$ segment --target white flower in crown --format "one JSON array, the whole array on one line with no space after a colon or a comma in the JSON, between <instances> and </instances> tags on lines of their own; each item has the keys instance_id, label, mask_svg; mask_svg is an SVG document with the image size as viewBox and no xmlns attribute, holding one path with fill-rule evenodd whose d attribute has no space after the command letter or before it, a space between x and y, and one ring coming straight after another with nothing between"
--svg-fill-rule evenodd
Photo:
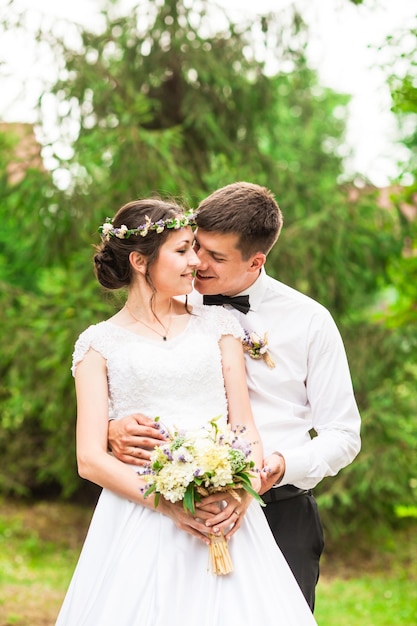
<instances>
[{"instance_id":1,"label":"white flower in crown","mask_svg":"<svg viewBox=\"0 0 417 626\"><path fill-rule=\"evenodd\" d=\"M102 225L102 233L103 237L107 240L109 239L110 233L113 229L113 226L111 222L107 222Z\"/></svg>"},{"instance_id":2,"label":"white flower in crown","mask_svg":"<svg viewBox=\"0 0 417 626\"><path fill-rule=\"evenodd\" d=\"M124 239L128 229L126 225L123 225L119 227L121 228L116 229L115 236L121 239Z\"/></svg>"}]
</instances>

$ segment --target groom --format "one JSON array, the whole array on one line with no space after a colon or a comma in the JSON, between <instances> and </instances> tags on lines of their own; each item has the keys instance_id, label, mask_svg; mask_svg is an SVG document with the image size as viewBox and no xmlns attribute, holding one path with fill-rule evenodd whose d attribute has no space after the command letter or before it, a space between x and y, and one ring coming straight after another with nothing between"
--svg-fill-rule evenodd
<instances>
[{"instance_id":1,"label":"groom","mask_svg":"<svg viewBox=\"0 0 417 626\"><path fill-rule=\"evenodd\" d=\"M273 195L266 188L246 182L238 182L218 190L202 201L198 208L195 250L201 263L196 273L193 302L203 301L209 305L222 305L232 310L247 333L244 343L248 384L253 414L263 442L266 472L262 472L262 492L266 506L264 511L275 539L291 568L312 610L314 609L315 589L319 574L319 561L323 548L323 533L316 502L311 490L325 477L335 475L355 458L360 449L360 418L353 392L348 365L342 340L330 313L318 303L267 275L264 266L267 254L278 238L282 225L282 215ZM152 428L150 420L136 415L109 423L109 443L114 454L123 461L139 465L149 458L149 451L160 441L160 435ZM263 342L260 347L255 345L253 332Z\"/></svg>"}]
</instances>

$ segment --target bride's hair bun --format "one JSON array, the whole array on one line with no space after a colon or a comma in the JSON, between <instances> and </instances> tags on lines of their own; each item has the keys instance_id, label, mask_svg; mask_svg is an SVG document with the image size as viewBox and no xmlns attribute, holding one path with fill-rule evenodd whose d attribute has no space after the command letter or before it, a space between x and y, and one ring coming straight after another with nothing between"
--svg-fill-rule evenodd
<instances>
[{"instance_id":1,"label":"bride's hair bun","mask_svg":"<svg viewBox=\"0 0 417 626\"><path fill-rule=\"evenodd\" d=\"M114 252L109 245L103 244L98 250L94 256L95 273L100 284L104 287L111 290L123 288L128 285L130 281L130 277L129 273L126 274L125 268L120 267L114 254Z\"/></svg>"}]
</instances>

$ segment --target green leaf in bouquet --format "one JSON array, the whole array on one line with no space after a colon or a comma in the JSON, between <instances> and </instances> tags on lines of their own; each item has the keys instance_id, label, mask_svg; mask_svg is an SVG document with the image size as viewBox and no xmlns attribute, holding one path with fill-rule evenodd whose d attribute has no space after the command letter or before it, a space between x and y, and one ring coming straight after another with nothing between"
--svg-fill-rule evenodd
<instances>
[{"instance_id":1,"label":"green leaf in bouquet","mask_svg":"<svg viewBox=\"0 0 417 626\"><path fill-rule=\"evenodd\" d=\"M251 495L261 506L266 506L262 499L260 495L253 489L249 476L246 472L239 472L234 476L239 479L241 483L241 487Z\"/></svg>"},{"instance_id":2,"label":"green leaf in bouquet","mask_svg":"<svg viewBox=\"0 0 417 626\"><path fill-rule=\"evenodd\" d=\"M156 488L156 484L154 482L153 484L149 486L147 490L146 490L144 494L144 498L147 498L151 493L155 492ZM155 497L156 499L156 496Z\"/></svg>"},{"instance_id":3,"label":"green leaf in bouquet","mask_svg":"<svg viewBox=\"0 0 417 626\"><path fill-rule=\"evenodd\" d=\"M187 486L184 496L183 500L183 504L184 510L188 511L193 514L195 513L195 498L196 494L195 493L194 485L195 484L191 483Z\"/></svg>"}]
</instances>

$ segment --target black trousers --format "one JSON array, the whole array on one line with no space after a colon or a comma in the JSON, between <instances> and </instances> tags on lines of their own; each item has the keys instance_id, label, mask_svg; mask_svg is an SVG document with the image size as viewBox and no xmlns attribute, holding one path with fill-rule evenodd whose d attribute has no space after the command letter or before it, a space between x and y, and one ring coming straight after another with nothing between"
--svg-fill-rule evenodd
<instances>
[{"instance_id":1,"label":"black trousers","mask_svg":"<svg viewBox=\"0 0 417 626\"><path fill-rule=\"evenodd\" d=\"M312 611L314 610L316 585L319 577L319 562L324 546L323 530L318 511L316 500L310 491L304 491L289 485L271 490L263 495L266 505L263 509L276 542L287 561Z\"/></svg>"}]
</instances>

